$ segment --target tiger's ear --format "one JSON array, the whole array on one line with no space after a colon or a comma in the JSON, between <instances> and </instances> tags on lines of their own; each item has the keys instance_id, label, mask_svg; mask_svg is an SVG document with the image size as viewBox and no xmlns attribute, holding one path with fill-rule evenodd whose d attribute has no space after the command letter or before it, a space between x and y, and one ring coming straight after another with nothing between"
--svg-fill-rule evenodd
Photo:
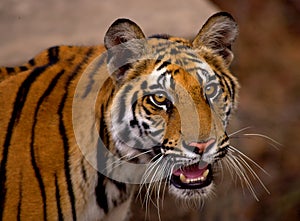
<instances>
[{"instance_id":1,"label":"tiger's ear","mask_svg":"<svg viewBox=\"0 0 300 221\"><path fill-rule=\"evenodd\" d=\"M120 18L115 21L109 28L105 35L104 41L106 49L110 49L112 47L129 41L133 39L141 39L145 38L145 36L140 28L137 24L132 21L128 19Z\"/></svg>"},{"instance_id":2,"label":"tiger's ear","mask_svg":"<svg viewBox=\"0 0 300 221\"><path fill-rule=\"evenodd\" d=\"M105 35L104 39L104 43L107 50L108 57L107 61L109 70L112 75L116 80L118 82L123 79L124 75L126 71L130 66L130 64L138 59L142 50L143 45L143 41L138 41L146 38L139 26L135 23L128 19L121 18L116 20L109 28Z\"/></svg>"},{"instance_id":3,"label":"tiger's ear","mask_svg":"<svg viewBox=\"0 0 300 221\"><path fill-rule=\"evenodd\" d=\"M231 50L231 46L235 40L238 34L238 28L237 24L233 18L229 13L223 12L219 12L210 17L204 25L193 41L193 48L199 48L205 46L212 49L213 53L221 56L224 60L227 66L229 66L233 59L233 54Z\"/></svg>"}]
</instances>

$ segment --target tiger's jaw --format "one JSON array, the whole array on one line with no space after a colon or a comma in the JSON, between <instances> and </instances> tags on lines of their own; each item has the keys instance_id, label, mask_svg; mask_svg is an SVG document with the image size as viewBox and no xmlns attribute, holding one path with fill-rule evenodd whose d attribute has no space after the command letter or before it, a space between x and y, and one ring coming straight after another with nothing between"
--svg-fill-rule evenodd
<instances>
[{"instance_id":1,"label":"tiger's jaw","mask_svg":"<svg viewBox=\"0 0 300 221\"><path fill-rule=\"evenodd\" d=\"M196 157L193 161L189 160L188 163L183 163L172 170L169 179L170 184L169 186L170 192L179 198L186 200L191 199L198 199L202 200L211 194L214 188L214 184L215 174L217 170L216 163L227 155L227 143L226 146L220 147L215 146L216 149L212 155L204 157L203 154L202 157Z\"/></svg>"},{"instance_id":2,"label":"tiger's jaw","mask_svg":"<svg viewBox=\"0 0 300 221\"><path fill-rule=\"evenodd\" d=\"M199 162L186 166L182 167L173 171L170 178L170 182L169 189L171 193L177 197L185 200L198 199L202 200L211 194L214 187L213 178L213 168L212 164L201 162L200 164Z\"/></svg>"},{"instance_id":3,"label":"tiger's jaw","mask_svg":"<svg viewBox=\"0 0 300 221\"><path fill-rule=\"evenodd\" d=\"M200 189L209 186L212 182L213 179L212 170L211 164L203 163L202 165L198 163L197 163L177 169L172 173L170 181L172 185L179 189Z\"/></svg>"}]
</instances>

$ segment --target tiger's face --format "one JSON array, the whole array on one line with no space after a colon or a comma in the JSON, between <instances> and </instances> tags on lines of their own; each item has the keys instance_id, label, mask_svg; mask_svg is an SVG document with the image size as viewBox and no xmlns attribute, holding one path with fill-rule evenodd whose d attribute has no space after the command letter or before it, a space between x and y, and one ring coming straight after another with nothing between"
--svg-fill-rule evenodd
<instances>
[{"instance_id":1,"label":"tiger's face","mask_svg":"<svg viewBox=\"0 0 300 221\"><path fill-rule=\"evenodd\" d=\"M208 20L193 42L184 39L165 36L155 36L146 40L134 23L123 22L112 25L107 34L106 45L109 49L117 43L131 42L118 53L113 51L109 59L109 65L113 66L120 60L126 64L115 69L114 75L116 87L115 95L111 105L111 110L107 115L108 122L116 148L120 155L132 159L137 163L146 163L150 165L144 176L149 182L165 180L169 185L170 191L179 197L187 199L206 196L212 191L216 162L226 155L229 144L229 139L226 133L226 129L231 111L235 108L238 86L236 79L227 70L232 57L229 45L215 48L208 44L218 43L211 32L219 32L215 35L220 39L220 33L226 34L227 41L234 41L235 35L228 31L236 32L236 25L231 17L226 14L220 14ZM127 30L131 28L130 38L142 39L142 43L126 40L126 34L116 35L125 25ZM211 42L205 38L210 37Z\"/></svg>"}]
</instances>

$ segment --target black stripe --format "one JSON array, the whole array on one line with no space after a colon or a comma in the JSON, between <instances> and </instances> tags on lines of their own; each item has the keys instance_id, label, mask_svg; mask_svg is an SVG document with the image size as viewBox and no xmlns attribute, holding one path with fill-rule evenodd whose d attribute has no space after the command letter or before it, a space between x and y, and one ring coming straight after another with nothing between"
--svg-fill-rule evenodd
<instances>
[{"instance_id":1,"label":"black stripe","mask_svg":"<svg viewBox=\"0 0 300 221\"><path fill-rule=\"evenodd\" d=\"M98 204L104 211L107 215L109 208L108 209L107 195L105 185L104 183L105 177L103 174L98 172L98 183L95 190L96 194L96 199Z\"/></svg>"},{"instance_id":2,"label":"black stripe","mask_svg":"<svg viewBox=\"0 0 300 221\"><path fill-rule=\"evenodd\" d=\"M169 48L170 44L163 43L165 44L159 43L155 49L155 53L158 54L165 54L167 49Z\"/></svg>"},{"instance_id":3,"label":"black stripe","mask_svg":"<svg viewBox=\"0 0 300 221\"><path fill-rule=\"evenodd\" d=\"M21 214L22 200L23 196L22 195L22 191L23 193L22 186L23 178L22 171L20 175L21 179L20 177L19 188L19 198L17 213L17 221L20 221L21 219Z\"/></svg>"},{"instance_id":4,"label":"black stripe","mask_svg":"<svg viewBox=\"0 0 300 221\"><path fill-rule=\"evenodd\" d=\"M49 63L51 64L56 63L59 59L59 46L54 46L56 47L52 47L48 49L48 55Z\"/></svg>"},{"instance_id":5,"label":"black stripe","mask_svg":"<svg viewBox=\"0 0 300 221\"><path fill-rule=\"evenodd\" d=\"M61 206L60 202L61 198L60 197L59 186L57 178L57 176L55 173L55 189L56 203L58 215L58 220L61 221L63 220L63 215Z\"/></svg>"},{"instance_id":6,"label":"black stripe","mask_svg":"<svg viewBox=\"0 0 300 221\"><path fill-rule=\"evenodd\" d=\"M122 143L126 143L129 142L132 138L130 136L130 130L132 130L128 127L127 123L125 127L123 130L119 131L118 136L118 140L121 140ZM134 126L135 125L139 122L130 122L130 125L131 123L133 128Z\"/></svg>"},{"instance_id":7,"label":"black stripe","mask_svg":"<svg viewBox=\"0 0 300 221\"><path fill-rule=\"evenodd\" d=\"M230 97L233 97L233 90L228 83L228 82L224 77L224 81L229 93ZM224 84L223 87L225 87ZM230 83L230 80L229 81Z\"/></svg>"},{"instance_id":8,"label":"black stripe","mask_svg":"<svg viewBox=\"0 0 300 221\"><path fill-rule=\"evenodd\" d=\"M30 146L31 162L33 168L38 182L41 193L43 204L43 210L44 220L46 220L47 219L46 196L45 186L39 168L35 159L35 151L34 147L35 133L35 128L38 120L37 117L38 113L43 102L49 95L53 90L58 80L62 75L64 73L64 69L55 76L44 93L43 94L39 99L36 108L35 107L34 119L31 132L31 142Z\"/></svg>"},{"instance_id":9,"label":"black stripe","mask_svg":"<svg viewBox=\"0 0 300 221\"><path fill-rule=\"evenodd\" d=\"M165 80L165 73L162 73L157 79L157 85L159 85L159 87L165 89L164 85L163 85ZM163 84L161 84L161 80L162 82Z\"/></svg>"},{"instance_id":10,"label":"black stripe","mask_svg":"<svg viewBox=\"0 0 300 221\"><path fill-rule=\"evenodd\" d=\"M7 73L7 74L11 74L11 73L15 72L15 69L12 67L7 67L5 68Z\"/></svg>"},{"instance_id":11,"label":"black stripe","mask_svg":"<svg viewBox=\"0 0 300 221\"><path fill-rule=\"evenodd\" d=\"M151 136L155 137L158 136L158 135L163 133L164 131L164 129L159 129L150 133L151 135Z\"/></svg>"},{"instance_id":12,"label":"black stripe","mask_svg":"<svg viewBox=\"0 0 300 221\"><path fill-rule=\"evenodd\" d=\"M200 72L206 76L206 77L210 75L209 74L207 70L200 67L191 67L193 68L188 68L184 70L187 72L195 72L202 71Z\"/></svg>"},{"instance_id":13,"label":"black stripe","mask_svg":"<svg viewBox=\"0 0 300 221\"><path fill-rule=\"evenodd\" d=\"M106 58L106 56L102 55L100 60L98 60L96 65L94 65L93 71L90 71L89 74L89 81L81 98L83 99L87 97L91 90L93 86L95 81L93 77L96 75L99 70L98 69L103 65Z\"/></svg>"},{"instance_id":14,"label":"black stripe","mask_svg":"<svg viewBox=\"0 0 300 221\"><path fill-rule=\"evenodd\" d=\"M70 78L65 87L66 92L63 97L60 103L57 114L59 115L59 129L61 137L63 141L64 151L64 166L65 176L67 184L68 193L70 198L71 207L73 220L76 220L75 199L71 178L70 170L69 155L69 145L65 127L63 120L63 111L65 103L67 98L68 92L68 85L70 84L71 80Z\"/></svg>"},{"instance_id":15,"label":"black stripe","mask_svg":"<svg viewBox=\"0 0 300 221\"><path fill-rule=\"evenodd\" d=\"M186 60L186 61L199 64L203 64L202 63L197 57L193 58L188 58L190 57L184 59Z\"/></svg>"},{"instance_id":16,"label":"black stripe","mask_svg":"<svg viewBox=\"0 0 300 221\"><path fill-rule=\"evenodd\" d=\"M20 66L19 69L20 67L20 71L27 71L29 69L25 66Z\"/></svg>"},{"instance_id":17,"label":"black stripe","mask_svg":"<svg viewBox=\"0 0 300 221\"><path fill-rule=\"evenodd\" d=\"M137 91L133 94L131 102L132 106L132 110L133 120L131 121L136 122L136 124L138 128L140 136L144 135L143 134L143 131L139 124L139 123L136 117L136 109L138 97L137 98L138 91Z\"/></svg>"},{"instance_id":18,"label":"black stripe","mask_svg":"<svg viewBox=\"0 0 300 221\"><path fill-rule=\"evenodd\" d=\"M106 164L107 158L106 152L109 147L110 143L109 144L110 141L108 129L104 118L106 107L110 102L110 100L112 97L111 95L110 97L106 104L102 104L100 108L100 116L103 116L99 118L100 122L100 126L99 131L100 138L98 139L97 148L97 165L98 171L105 174L107 173L106 168L107 168ZM99 181L99 176L98 178L98 184L100 183L102 186L101 181L101 177ZM96 193L96 197L99 197ZM97 202L98 202L98 199L97 198ZM98 188L97 186L96 189Z\"/></svg>"},{"instance_id":19,"label":"black stripe","mask_svg":"<svg viewBox=\"0 0 300 221\"><path fill-rule=\"evenodd\" d=\"M170 83L170 87L172 90L176 90L175 89L176 83L175 85L176 82L171 74ZM175 69L175 71L176 71L176 70ZM175 74L174 73L174 75L175 75Z\"/></svg>"},{"instance_id":20,"label":"black stripe","mask_svg":"<svg viewBox=\"0 0 300 221\"><path fill-rule=\"evenodd\" d=\"M155 34L153 35L152 35L148 38L153 38L166 39L166 40L170 38L171 36L167 34Z\"/></svg>"},{"instance_id":21,"label":"black stripe","mask_svg":"<svg viewBox=\"0 0 300 221\"><path fill-rule=\"evenodd\" d=\"M152 115L152 112L149 110L148 109L145 105L142 105L142 107L145 112L148 116ZM148 102L147 100L147 103L151 103L148 101L151 99L147 98ZM156 108L163 109L159 107L158 107Z\"/></svg>"},{"instance_id":22,"label":"black stripe","mask_svg":"<svg viewBox=\"0 0 300 221\"><path fill-rule=\"evenodd\" d=\"M100 108L101 112L100 114L102 117L100 119L100 123L99 121L100 127L99 125L100 129L99 129L100 131L99 132L101 140L106 144L108 143L105 143L109 140L107 131L107 127L106 123L104 119L104 113L105 115L104 110L105 112L104 104L102 104Z\"/></svg>"},{"instance_id":23,"label":"black stripe","mask_svg":"<svg viewBox=\"0 0 300 221\"><path fill-rule=\"evenodd\" d=\"M65 85L65 93L62 98L60 103L59 106L57 113L59 116L59 129L61 137L63 142L64 148L64 167L66 180L67 184L68 194L69 194L72 213L72 217L74 221L77 219L76 214L76 210L75 206L76 202L75 197L73 190L72 181L70 170L69 153L69 143L66 131L66 126L64 125L63 116L63 110L65 106L65 103L68 97L69 92L68 89L74 78L78 75L82 65L86 63L93 52L93 48L91 48L86 54L85 58L76 66L73 72L69 77Z\"/></svg>"},{"instance_id":24,"label":"black stripe","mask_svg":"<svg viewBox=\"0 0 300 221\"><path fill-rule=\"evenodd\" d=\"M119 113L118 120L120 123L123 119L124 118L127 104L126 103L126 99L128 95L128 92L132 90L133 88L133 86L131 85L127 85L124 89L122 95L120 96L119 109Z\"/></svg>"},{"instance_id":25,"label":"black stripe","mask_svg":"<svg viewBox=\"0 0 300 221\"><path fill-rule=\"evenodd\" d=\"M202 61L201 61L195 53L190 51L191 50L187 50L183 52L189 56L191 57L188 59L196 59L196 62L201 64L204 62Z\"/></svg>"},{"instance_id":26,"label":"black stripe","mask_svg":"<svg viewBox=\"0 0 300 221\"><path fill-rule=\"evenodd\" d=\"M189 51L187 50L191 48L190 47L184 44L182 44L180 43L185 43L181 41L175 41L180 44L177 44L175 44L175 47L179 50L185 51L183 52L185 53ZM189 54L191 54L190 52Z\"/></svg>"},{"instance_id":27,"label":"black stripe","mask_svg":"<svg viewBox=\"0 0 300 221\"><path fill-rule=\"evenodd\" d=\"M225 142L228 142L229 138L227 135L223 135L221 139L221 141L220 141L218 146L222 146Z\"/></svg>"},{"instance_id":28,"label":"black stripe","mask_svg":"<svg viewBox=\"0 0 300 221\"><path fill-rule=\"evenodd\" d=\"M82 158L81 163L81 170L83 178L84 181L87 182L87 176L85 167L84 162L84 158Z\"/></svg>"},{"instance_id":29,"label":"black stripe","mask_svg":"<svg viewBox=\"0 0 300 221\"><path fill-rule=\"evenodd\" d=\"M164 57L165 56L161 54L161 55L158 56L155 62L155 66L156 65L162 61Z\"/></svg>"},{"instance_id":30,"label":"black stripe","mask_svg":"<svg viewBox=\"0 0 300 221\"><path fill-rule=\"evenodd\" d=\"M36 65L35 64L35 59L33 58L34 59L31 59L27 62L32 66Z\"/></svg>"},{"instance_id":31,"label":"black stripe","mask_svg":"<svg viewBox=\"0 0 300 221\"><path fill-rule=\"evenodd\" d=\"M159 71L164 68L171 64L171 61L169 60L167 61L165 61L155 70Z\"/></svg>"},{"instance_id":32,"label":"black stripe","mask_svg":"<svg viewBox=\"0 0 300 221\"><path fill-rule=\"evenodd\" d=\"M140 88L142 89L140 90L146 90L148 86L148 84L146 80L144 81L143 81Z\"/></svg>"},{"instance_id":33,"label":"black stripe","mask_svg":"<svg viewBox=\"0 0 300 221\"><path fill-rule=\"evenodd\" d=\"M0 189L1 193L0 202L0 208L4 208L5 199L6 193L6 165L8 158L8 151L10 144L14 128L18 122L30 88L32 84L40 74L41 74L46 70L47 66L43 66L43 67L36 68L23 82L18 91L16 97L13 107L13 108L10 120L8 126L3 148L2 157L0 168ZM0 219L3 215L3 209L1 209L0 212Z\"/></svg>"},{"instance_id":34,"label":"black stripe","mask_svg":"<svg viewBox=\"0 0 300 221\"><path fill-rule=\"evenodd\" d=\"M162 89L162 87L159 87L161 86L154 84L156 85L153 85L149 86L150 91L151 90Z\"/></svg>"},{"instance_id":35,"label":"black stripe","mask_svg":"<svg viewBox=\"0 0 300 221\"><path fill-rule=\"evenodd\" d=\"M111 180L112 182L117 188L120 192L125 193L126 193L126 184L124 183L113 180ZM149 150L145 150L143 151L147 151ZM143 152L142 150L141 152Z\"/></svg>"},{"instance_id":36,"label":"black stripe","mask_svg":"<svg viewBox=\"0 0 300 221\"><path fill-rule=\"evenodd\" d=\"M222 74L221 76L218 72L214 71L215 75L219 78L219 82L222 88L223 87L225 90L225 86L227 87L230 97L232 97L232 93L231 88L226 79L227 78L230 78L227 76L226 75L221 73ZM225 83L225 84L224 86L223 80ZM230 81L230 79L229 79L229 83Z\"/></svg>"},{"instance_id":37,"label":"black stripe","mask_svg":"<svg viewBox=\"0 0 300 221\"><path fill-rule=\"evenodd\" d=\"M229 86L228 88L231 92L232 98L234 102L235 96L236 90L235 92L236 85L234 81L231 76L223 72L221 73L224 77L225 80L225 78L229 79L229 81L231 85L231 87Z\"/></svg>"},{"instance_id":38,"label":"black stripe","mask_svg":"<svg viewBox=\"0 0 300 221\"><path fill-rule=\"evenodd\" d=\"M149 125L145 122L142 122L142 125L145 130L149 129Z\"/></svg>"},{"instance_id":39,"label":"black stripe","mask_svg":"<svg viewBox=\"0 0 300 221\"><path fill-rule=\"evenodd\" d=\"M98 181L97 185L95 189L96 199L97 203L101 209L103 209L106 214L108 211L108 209L107 196L104 182L105 178L106 177L102 174L107 174L107 157L106 152L109 145L108 141L109 143L108 133L105 133L103 129L105 129L100 127L100 132L103 131L101 135L101 140L100 138L98 139L97 150L97 169L101 172L97 172L98 180ZM102 113L102 116L103 116L104 116L104 109L101 109ZM103 118L103 117L101 118L101 122Z\"/></svg>"}]
</instances>

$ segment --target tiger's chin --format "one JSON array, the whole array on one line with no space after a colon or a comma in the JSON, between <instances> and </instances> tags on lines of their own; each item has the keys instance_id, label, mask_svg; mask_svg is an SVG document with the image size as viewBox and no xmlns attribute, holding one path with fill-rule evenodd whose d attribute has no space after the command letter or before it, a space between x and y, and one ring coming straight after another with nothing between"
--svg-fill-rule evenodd
<instances>
[{"instance_id":1,"label":"tiger's chin","mask_svg":"<svg viewBox=\"0 0 300 221\"><path fill-rule=\"evenodd\" d=\"M207 186L197 189L180 189L176 187L172 184L170 184L169 188L169 192L176 197L181 200L188 201L193 201L193 205L200 207L204 201L206 199L213 194L215 186L213 182Z\"/></svg>"}]
</instances>

